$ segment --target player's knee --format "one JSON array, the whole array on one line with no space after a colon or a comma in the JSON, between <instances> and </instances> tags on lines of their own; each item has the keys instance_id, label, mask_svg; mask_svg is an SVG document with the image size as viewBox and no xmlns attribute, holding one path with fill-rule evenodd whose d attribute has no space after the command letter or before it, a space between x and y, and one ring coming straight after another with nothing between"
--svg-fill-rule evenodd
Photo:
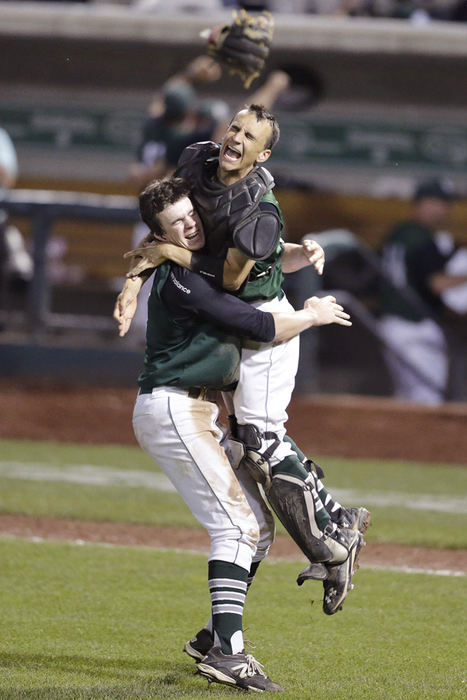
<instances>
[{"instance_id":1,"label":"player's knee","mask_svg":"<svg viewBox=\"0 0 467 700\"><path fill-rule=\"evenodd\" d=\"M274 541L275 535L275 527L273 519L269 527L260 529L260 535L257 543L256 550L255 559L259 561L265 558L268 553L270 548Z\"/></svg>"},{"instance_id":2,"label":"player's knee","mask_svg":"<svg viewBox=\"0 0 467 700\"><path fill-rule=\"evenodd\" d=\"M256 519L252 512L252 517L247 520L242 528L242 533L241 540L245 542L252 550L254 555L260 541L261 533L260 528Z\"/></svg>"}]
</instances>

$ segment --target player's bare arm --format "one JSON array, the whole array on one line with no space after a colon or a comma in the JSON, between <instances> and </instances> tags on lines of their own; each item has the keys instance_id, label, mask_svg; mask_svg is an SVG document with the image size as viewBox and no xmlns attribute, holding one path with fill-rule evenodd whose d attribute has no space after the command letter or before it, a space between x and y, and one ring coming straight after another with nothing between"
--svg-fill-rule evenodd
<instances>
[{"instance_id":1,"label":"player's bare arm","mask_svg":"<svg viewBox=\"0 0 467 700\"><path fill-rule=\"evenodd\" d=\"M151 245L135 249L124 254L124 258L133 258L134 262L127 274L127 278L134 278L146 271L154 269L167 259L187 269L192 269L192 252L170 243L155 243ZM235 248L230 248L223 264L223 287L230 291L238 290L247 277L255 261L248 258Z\"/></svg>"},{"instance_id":2,"label":"player's bare arm","mask_svg":"<svg viewBox=\"0 0 467 700\"><path fill-rule=\"evenodd\" d=\"M284 273L292 273L310 265L314 267L318 274L322 276L325 260L325 254L323 249L319 243L310 239L305 239L302 244L287 243L283 244L284 250L282 257L282 268Z\"/></svg>"},{"instance_id":3,"label":"player's bare arm","mask_svg":"<svg viewBox=\"0 0 467 700\"><path fill-rule=\"evenodd\" d=\"M128 331L137 308L137 296L144 282L148 276L145 272L141 277L130 278L126 280L122 289L116 300L113 313L113 317L118 323L119 336L124 337Z\"/></svg>"},{"instance_id":4,"label":"player's bare arm","mask_svg":"<svg viewBox=\"0 0 467 700\"><path fill-rule=\"evenodd\" d=\"M192 252L169 243L161 243L136 249L125 254L124 258L135 257L135 263L127 274L130 278L138 275L145 270L156 267L167 258L187 269L191 269ZM282 259L282 266L284 273L291 273L310 265L314 267L319 275L322 275L325 259L325 253L320 244L308 238L301 244L285 243ZM235 248L230 248L223 265L223 287L231 292L239 289L247 277L255 262Z\"/></svg>"},{"instance_id":5,"label":"player's bare arm","mask_svg":"<svg viewBox=\"0 0 467 700\"><path fill-rule=\"evenodd\" d=\"M265 312L255 308L236 296L215 287L200 275L179 268L173 268L172 276L164 289L166 294L165 303L169 306L176 302L182 307L189 303L189 308L195 308L199 316L219 327L230 331L239 336L258 340L257 334L263 326L268 316L272 316L275 325L269 326L267 342L280 342L289 340L303 331L313 326L319 326L334 323L345 326L351 326L350 316L337 301L335 297L329 295L321 298L315 296L307 299L302 309L297 311L292 310ZM186 291L182 293L180 288L191 291L187 299Z\"/></svg>"},{"instance_id":6,"label":"player's bare arm","mask_svg":"<svg viewBox=\"0 0 467 700\"><path fill-rule=\"evenodd\" d=\"M153 269L168 259L185 268L191 269L192 252L170 243L155 243L149 244L145 238L143 247L125 253L124 258L133 258L134 262L127 274L128 280L141 280L139 286L125 284L115 306L114 317L119 324L119 333L122 338L129 329L136 308L136 297L143 283L150 275ZM306 240L301 245L290 243L284 244L284 253L282 259L282 265L285 273L291 273L310 265L314 267L318 274L322 274L325 259L324 250L316 241ZM235 291L239 289L248 276L255 262L235 248L230 248L223 265L223 288L229 291Z\"/></svg>"},{"instance_id":7,"label":"player's bare arm","mask_svg":"<svg viewBox=\"0 0 467 700\"><path fill-rule=\"evenodd\" d=\"M273 312L275 324L276 332L274 339L275 342L288 340L303 331L313 326L317 326L328 325L334 323L348 327L352 325L349 314L345 312L344 308L337 302L335 297L329 295L325 297L312 297L306 300L303 309L294 312L286 313Z\"/></svg>"}]
</instances>

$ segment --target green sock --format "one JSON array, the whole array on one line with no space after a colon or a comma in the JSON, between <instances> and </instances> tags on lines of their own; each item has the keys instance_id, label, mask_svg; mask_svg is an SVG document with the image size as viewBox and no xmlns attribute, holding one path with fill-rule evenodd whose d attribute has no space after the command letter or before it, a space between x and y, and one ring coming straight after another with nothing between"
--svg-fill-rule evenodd
<instances>
[{"instance_id":1,"label":"green sock","mask_svg":"<svg viewBox=\"0 0 467 700\"><path fill-rule=\"evenodd\" d=\"M247 581L249 572L245 569L234 564L213 559L209 564L209 586L211 598L214 639L215 645L219 645L225 654L232 654L243 652L244 648L242 626L244 603L247 590Z\"/></svg>"},{"instance_id":2,"label":"green sock","mask_svg":"<svg viewBox=\"0 0 467 700\"><path fill-rule=\"evenodd\" d=\"M302 463L306 462L308 458L307 457L301 450L290 436L286 434L283 441L286 442L290 443L290 445L292 449L297 455L299 459Z\"/></svg>"}]
</instances>

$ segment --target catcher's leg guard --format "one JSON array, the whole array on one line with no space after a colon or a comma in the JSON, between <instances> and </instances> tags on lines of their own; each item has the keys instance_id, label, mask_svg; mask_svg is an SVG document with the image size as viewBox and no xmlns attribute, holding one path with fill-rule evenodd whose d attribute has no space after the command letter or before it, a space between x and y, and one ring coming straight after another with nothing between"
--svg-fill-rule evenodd
<instances>
[{"instance_id":1,"label":"catcher's leg guard","mask_svg":"<svg viewBox=\"0 0 467 700\"><path fill-rule=\"evenodd\" d=\"M317 524L314 499L311 489L313 481L311 476L304 480L289 471L293 471L293 465L287 465L295 458L288 458L282 461L281 471L274 474L269 485L265 487L265 493L275 513L286 529L308 559L312 562L340 563L346 560L348 553L345 539L340 538L340 532L332 527L326 527L324 531L320 530Z\"/></svg>"}]
</instances>

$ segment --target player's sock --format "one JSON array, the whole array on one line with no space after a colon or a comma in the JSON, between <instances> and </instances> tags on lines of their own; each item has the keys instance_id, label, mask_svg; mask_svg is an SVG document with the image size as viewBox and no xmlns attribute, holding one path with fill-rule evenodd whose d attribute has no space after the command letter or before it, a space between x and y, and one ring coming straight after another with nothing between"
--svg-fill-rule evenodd
<instances>
[{"instance_id":1,"label":"player's sock","mask_svg":"<svg viewBox=\"0 0 467 700\"><path fill-rule=\"evenodd\" d=\"M204 626L205 630L206 629L213 634L213 619L212 612L211 614L208 621Z\"/></svg>"},{"instance_id":2,"label":"player's sock","mask_svg":"<svg viewBox=\"0 0 467 700\"><path fill-rule=\"evenodd\" d=\"M301 463L303 464L307 461L307 457L301 450L292 438L287 434L286 434L283 439L284 442L288 442L290 445L292 449L296 454L298 457Z\"/></svg>"},{"instance_id":3,"label":"player's sock","mask_svg":"<svg viewBox=\"0 0 467 700\"><path fill-rule=\"evenodd\" d=\"M316 488L319 497L330 516L332 521L338 520L341 513L342 507L340 503L333 499L331 495L323 485L320 479L316 476L315 480Z\"/></svg>"},{"instance_id":4,"label":"player's sock","mask_svg":"<svg viewBox=\"0 0 467 700\"><path fill-rule=\"evenodd\" d=\"M209 564L209 584L212 606L212 614L214 637L214 644L220 646L224 654L233 654L243 652L244 646L242 627L243 611L247 587L248 570L231 563L215 560L211 560Z\"/></svg>"},{"instance_id":5,"label":"player's sock","mask_svg":"<svg viewBox=\"0 0 467 700\"><path fill-rule=\"evenodd\" d=\"M308 484L312 495L315 511L315 518L318 528L323 531L331 521L330 516L320 499L314 485L314 480L307 469L303 465L295 454L287 457L276 465L270 468L273 476L279 473L287 473L297 477Z\"/></svg>"},{"instance_id":6,"label":"player's sock","mask_svg":"<svg viewBox=\"0 0 467 700\"><path fill-rule=\"evenodd\" d=\"M260 564L262 560L256 562L252 562L248 575L247 582L247 594L256 574ZM213 634L213 618L212 613L207 622L203 627Z\"/></svg>"}]
</instances>

